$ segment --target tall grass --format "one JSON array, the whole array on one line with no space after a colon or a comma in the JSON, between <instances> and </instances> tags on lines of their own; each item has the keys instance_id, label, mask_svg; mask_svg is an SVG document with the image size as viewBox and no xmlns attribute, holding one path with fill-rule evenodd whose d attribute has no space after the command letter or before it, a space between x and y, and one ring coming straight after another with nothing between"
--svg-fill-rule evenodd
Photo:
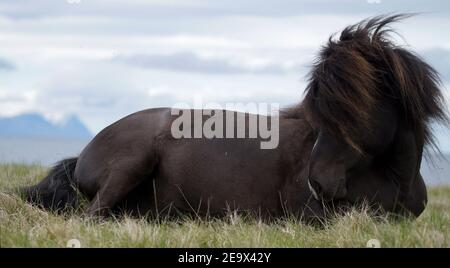
<instances>
[{"instance_id":1,"label":"tall grass","mask_svg":"<svg viewBox=\"0 0 450 268\"><path fill-rule=\"evenodd\" d=\"M11 191L17 187L35 183L44 176L47 170L41 166L11 165L0 165L0 247L65 247L69 239L78 239L83 247L365 247L368 239L378 239L383 247L450 247L450 187L438 187L429 190L429 204L423 214L415 221L404 219L393 221L385 217L372 217L366 210L355 210L334 219L322 227L307 226L292 219L284 220L271 224L230 214L227 218L220 220L203 220L188 218L182 220L153 222L142 219L123 218L98 221L81 217L78 213L62 216L43 211L24 202Z\"/></svg>"}]
</instances>

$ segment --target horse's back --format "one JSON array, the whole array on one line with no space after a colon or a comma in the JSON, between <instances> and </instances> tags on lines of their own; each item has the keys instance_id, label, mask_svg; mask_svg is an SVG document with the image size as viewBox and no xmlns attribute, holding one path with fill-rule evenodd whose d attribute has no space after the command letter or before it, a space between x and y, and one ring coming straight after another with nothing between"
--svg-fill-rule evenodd
<instances>
[{"instance_id":1,"label":"horse's back","mask_svg":"<svg viewBox=\"0 0 450 268\"><path fill-rule=\"evenodd\" d=\"M302 137L305 131L296 120L280 119L280 143L275 149L261 150L262 138L174 138L171 134L172 124L177 117L171 114L171 109L167 108L145 110L125 117L102 130L86 147L80 154L75 172L75 176L81 191L94 201L96 195L105 200L116 197L117 201L126 200L147 209L159 207L159 209L172 206L179 210L191 210L195 207L198 213L215 214L226 212L227 208L273 214L282 213L280 194L284 191L289 178L293 176L293 169L302 155ZM249 120L257 115L235 113L237 119L239 114L245 118L246 128L250 125ZM207 120L210 116L205 116L202 121Z\"/></svg>"}]
</instances>

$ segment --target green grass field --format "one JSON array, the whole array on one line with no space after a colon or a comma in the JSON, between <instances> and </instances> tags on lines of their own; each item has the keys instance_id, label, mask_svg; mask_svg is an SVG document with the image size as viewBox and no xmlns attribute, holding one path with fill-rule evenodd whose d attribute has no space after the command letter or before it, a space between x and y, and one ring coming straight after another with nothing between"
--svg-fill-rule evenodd
<instances>
[{"instance_id":1,"label":"green grass field","mask_svg":"<svg viewBox=\"0 0 450 268\"><path fill-rule=\"evenodd\" d=\"M269 224L232 215L226 219L209 221L189 219L176 222L164 221L159 223L127 218L115 220L99 221L83 218L78 214L63 217L40 210L25 203L10 191L17 187L33 184L45 175L46 169L39 166L11 165L0 165L0 247L65 247L69 239L78 239L83 247L365 247L369 239L378 239L383 247L450 247L450 187L441 187L429 189L429 204L424 213L416 220L390 220L386 218L373 218L364 211L354 211L332 220L322 228L304 225L294 220L284 220L273 224Z\"/></svg>"}]
</instances>

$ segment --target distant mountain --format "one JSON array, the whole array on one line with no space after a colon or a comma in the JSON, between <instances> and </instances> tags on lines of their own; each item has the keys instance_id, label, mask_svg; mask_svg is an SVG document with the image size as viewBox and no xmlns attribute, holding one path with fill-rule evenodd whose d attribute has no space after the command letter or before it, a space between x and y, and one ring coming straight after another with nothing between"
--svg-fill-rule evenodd
<instances>
[{"instance_id":1,"label":"distant mountain","mask_svg":"<svg viewBox=\"0 0 450 268\"><path fill-rule=\"evenodd\" d=\"M65 138L80 139L91 138L92 135L82 122L75 116L71 116L61 124L54 124L45 119L41 114L24 114L17 116L0 118L0 137L34 138Z\"/></svg>"}]
</instances>

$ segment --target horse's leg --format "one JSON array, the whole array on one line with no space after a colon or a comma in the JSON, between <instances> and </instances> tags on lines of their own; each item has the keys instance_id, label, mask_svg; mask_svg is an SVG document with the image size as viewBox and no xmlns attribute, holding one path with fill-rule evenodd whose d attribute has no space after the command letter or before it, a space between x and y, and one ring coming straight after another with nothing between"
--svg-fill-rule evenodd
<instances>
[{"instance_id":1,"label":"horse's leg","mask_svg":"<svg viewBox=\"0 0 450 268\"><path fill-rule=\"evenodd\" d=\"M94 198L91 202L86 212L90 216L98 216L103 217L108 215L109 210L113 208L115 204L121 200L141 181L140 178L134 178L130 179L125 177L121 175L116 174L109 177L107 183L99 189Z\"/></svg>"},{"instance_id":2,"label":"horse's leg","mask_svg":"<svg viewBox=\"0 0 450 268\"><path fill-rule=\"evenodd\" d=\"M102 217L107 216L110 211L115 205L129 194L133 189L150 176L154 166L154 164L142 161L122 161L122 165L116 165L116 167L110 171L108 176L104 182L101 185L94 198L89 205L86 212L90 216L98 216Z\"/></svg>"}]
</instances>

